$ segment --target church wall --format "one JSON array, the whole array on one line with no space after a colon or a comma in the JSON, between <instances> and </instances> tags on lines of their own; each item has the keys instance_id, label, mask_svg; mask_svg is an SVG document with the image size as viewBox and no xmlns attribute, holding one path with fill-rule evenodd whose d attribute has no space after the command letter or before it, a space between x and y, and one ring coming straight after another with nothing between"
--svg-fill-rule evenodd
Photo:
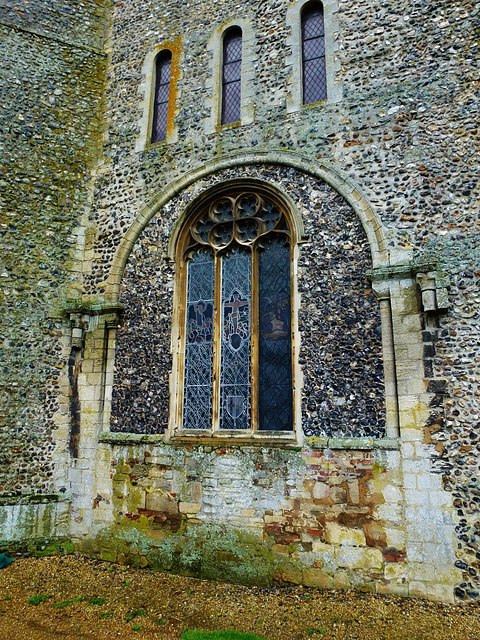
<instances>
[{"instance_id":1,"label":"church wall","mask_svg":"<svg viewBox=\"0 0 480 640\"><path fill-rule=\"evenodd\" d=\"M114 8L111 61L107 87L107 114L110 124L105 150L108 159L97 181L95 198L96 228L86 254L85 294L109 299L108 279L117 246L137 217L155 206L155 198L172 182L207 162L241 152L294 152L314 161L332 163L358 188L381 218L388 251L387 269L377 287L382 300L381 282L387 282L383 306L391 304L393 319L393 364L397 377L401 462L405 535L410 536L411 593L433 593L433 585L443 581L429 561L445 552L442 562L451 567L449 579L459 598L478 598L476 490L477 461L476 446L479 341L476 302L479 290L478 161L477 97L472 85L477 72L475 35L480 18L473 2L433 3L326 2L332 34L326 50L333 61L329 77L332 100L295 111L295 78L298 68L291 28L296 23L292 3L245 2L239 11L234 2L203 2L201 16L195 7L147 2L123 3ZM241 125L212 128L211 113L219 91L213 75L215 33L234 21L237 17L249 24L249 65L254 71L246 98L254 103L253 117ZM153 75L145 61L164 42L175 42L177 62L175 97L175 135L172 142L148 145L148 98ZM437 271L439 310L424 311L414 274ZM127 289L137 286L130 280L136 257L127 268ZM456 528L455 549L449 537ZM450 512L455 499L456 517ZM160 377L166 386L166 369ZM164 221L162 234L169 234Z\"/></svg>"},{"instance_id":2,"label":"church wall","mask_svg":"<svg viewBox=\"0 0 480 640\"><path fill-rule=\"evenodd\" d=\"M54 10L48 2L2 3L0 10L0 119L1 141L0 178L0 442L0 537L3 543L35 537L56 537L69 534L69 487L67 475L67 434L57 432L59 419L68 414L68 405L62 404L60 391L65 394L68 351L63 339L65 299L81 272L79 245L82 237L81 222L89 203L92 169L96 160L105 56L96 46L103 37L97 24L101 3L87 3L92 12L58 3Z\"/></svg>"},{"instance_id":3,"label":"church wall","mask_svg":"<svg viewBox=\"0 0 480 640\"><path fill-rule=\"evenodd\" d=\"M7 33L14 60L30 59L40 75L29 95L40 95L44 76L64 79L64 96L51 96L75 122L65 137L54 103L30 105L26 96L7 94L7 104L26 104L47 129L51 159L34 155L22 136L31 134L28 119L17 124L17 108L2 112L12 129L4 154L33 168L14 176L5 162L7 212L24 214L24 190L41 190L30 177L50 170L58 179L58 201L32 194L35 230L5 220L7 254L14 246L32 267L19 288L17 271L1 257L8 322L1 347L6 351L6 441L3 482L16 481L6 494L72 492L73 506L70 532L79 544L106 555L108 548L95 540L111 527L129 527L130 534L162 538L169 522L145 507L147 494L175 492L179 519L213 523L225 516L261 533L266 543L289 547L273 551L301 563L301 582L330 586L359 586L444 600L479 598L478 442L480 241L478 211L478 51L479 7L471 0L432 3L326 0L331 101L294 110L298 66L291 28L296 19L293 2L215 1L188 3L128 0L113 5L105 99L104 163L97 167L89 221L85 214L89 192L85 140L96 139L97 125L89 114L97 113L100 79L91 72L103 67L103 58L95 49L103 38L95 27L100 4L84 2L84 17L55 0L56 24L44 25L49 11L34 13L40 2L5 9L4 22L41 25L48 37L39 41L10 27ZM112 385L119 399L127 384L115 382L113 367L118 304L110 286L117 250L134 222L151 208L170 183L206 163L229 158L240 152L290 153L337 168L379 216L387 245L374 288L383 314L390 304L394 341L385 336L393 358L384 364L396 371L396 384L400 440L391 449L378 451L372 442L341 442L310 443L300 452L266 451L266 488L247 487L239 471L238 482L248 501L261 495L264 503L259 509L208 506L203 497L221 482L221 471L189 480L185 469L193 455L187 447L174 449L159 440L150 442L108 432ZM218 100L218 85L213 79L215 34L237 17L249 24L249 103L254 105L242 126L211 127L212 101ZM147 143L153 51L167 41L176 49L175 134L169 143ZM159 227L163 247L179 210L170 206L146 231L127 266L123 300L128 304L124 318L133 323L132 290L143 291L145 281L135 275L136 257ZM437 272L437 309L426 310L415 277L422 272ZM242 469L242 450L202 451L199 458L228 460L231 469ZM173 271L159 259L167 290L154 289L166 317L170 308ZM27 243L44 250L42 230L56 237L45 271ZM161 334L160 389L165 390L169 373L168 330ZM293 483L268 487L276 463L296 469ZM32 76L14 62L5 86L28 86ZM75 451L71 454L72 381L78 390L79 410L75 409ZM350 484L365 471L363 502L353 502ZM64 324L60 312L47 322L44 309L67 307L74 327ZM66 261L59 240L64 236L84 262ZM340 481L329 481L328 491L318 479L338 465ZM70 38L81 36L84 49L64 45L67 15ZM281 533L296 526L294 546L282 545ZM125 358L124 325L119 324L119 358ZM23 340L23 312L29 308L28 340ZM311 535L317 508L326 518ZM50 282L65 290L72 278L78 286L58 295ZM307 192L302 196L308 213L316 198ZM131 561L124 546L111 557ZM25 376L16 363L35 371L35 379ZM61 178L67 154L70 182ZM74 343L73 375L66 366ZM86 104L79 104L73 87L78 88ZM195 189L178 194L179 204ZM71 232L81 219L82 233ZM36 61L48 59L46 71ZM353 521L339 514L355 512ZM52 72L52 60L63 60Z\"/></svg>"}]
</instances>

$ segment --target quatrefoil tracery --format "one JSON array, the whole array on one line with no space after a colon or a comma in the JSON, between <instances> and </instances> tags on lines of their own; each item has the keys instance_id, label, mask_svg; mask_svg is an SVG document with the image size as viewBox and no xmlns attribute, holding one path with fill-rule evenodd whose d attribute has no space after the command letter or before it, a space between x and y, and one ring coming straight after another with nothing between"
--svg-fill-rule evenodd
<instances>
[{"instance_id":1,"label":"quatrefoil tracery","mask_svg":"<svg viewBox=\"0 0 480 640\"><path fill-rule=\"evenodd\" d=\"M262 236L270 232L275 231L288 234L288 230L284 222L281 210L274 204L253 193L243 193L236 197L224 196L212 203L209 208L207 213L199 218L191 227L190 232L193 239L200 244L211 246L216 252L225 249L233 242L246 246L251 246Z\"/></svg>"}]
</instances>

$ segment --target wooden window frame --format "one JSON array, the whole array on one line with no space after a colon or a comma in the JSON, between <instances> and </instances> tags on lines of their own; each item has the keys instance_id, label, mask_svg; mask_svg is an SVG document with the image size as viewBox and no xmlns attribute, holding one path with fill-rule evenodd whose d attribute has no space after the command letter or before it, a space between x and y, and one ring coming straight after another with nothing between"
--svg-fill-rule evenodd
<instances>
[{"instance_id":1,"label":"wooden window frame","mask_svg":"<svg viewBox=\"0 0 480 640\"><path fill-rule=\"evenodd\" d=\"M287 205L270 190L258 185L251 186L241 185L215 194L206 199L201 198L188 214L177 239L176 248L176 275L174 324L177 328L174 338L176 345L176 365L174 369L175 391L171 396L171 416L169 434L175 438L228 440L237 439L242 440L298 442L299 404L300 395L297 382L302 377L298 370L297 360L298 326L297 322L298 296L295 276L298 250L296 227ZM248 193L253 193L267 199L280 209L288 231L290 262L291 329L292 405L293 423L290 431L260 430L258 416L259 329L258 324L258 248L251 246L252 266L251 303L251 422L249 430L230 430L220 429L220 388L222 307L221 302L221 260L225 250L214 251L214 323L213 354L213 400L211 425L208 429L183 429L184 390L186 343L188 269L188 254L192 249L190 230L196 221L203 216L212 203L225 197L238 197ZM228 247L239 245L234 243Z\"/></svg>"}]
</instances>

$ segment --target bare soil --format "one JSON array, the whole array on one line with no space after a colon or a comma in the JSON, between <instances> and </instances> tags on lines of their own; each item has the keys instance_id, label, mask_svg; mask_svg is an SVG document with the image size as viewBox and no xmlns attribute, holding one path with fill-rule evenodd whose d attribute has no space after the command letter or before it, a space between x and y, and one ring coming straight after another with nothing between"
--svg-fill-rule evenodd
<instances>
[{"instance_id":1,"label":"bare soil","mask_svg":"<svg viewBox=\"0 0 480 640\"><path fill-rule=\"evenodd\" d=\"M0 571L0 640L151 639L178 639L186 628L211 630L226 629L254 633L269 640L298 640L310 638L317 640L480 640L480 607L476 605L443 605L427 601L365 594L348 591L323 591L301 587L281 588L259 588L215 583L115 565L74 556L21 559ZM44 601L37 604L28 603L31 598Z\"/></svg>"}]
</instances>

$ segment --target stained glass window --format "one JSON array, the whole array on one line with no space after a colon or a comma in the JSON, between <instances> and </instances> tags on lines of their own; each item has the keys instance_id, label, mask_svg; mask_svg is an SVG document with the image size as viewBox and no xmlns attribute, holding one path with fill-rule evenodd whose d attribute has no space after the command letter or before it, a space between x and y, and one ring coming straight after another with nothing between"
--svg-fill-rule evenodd
<instances>
[{"instance_id":1,"label":"stained glass window","mask_svg":"<svg viewBox=\"0 0 480 640\"><path fill-rule=\"evenodd\" d=\"M306 6L302 13L302 54L303 76L303 104L308 104L318 102L327 98L324 22L323 5L319 2L314 2Z\"/></svg>"},{"instance_id":2,"label":"stained glass window","mask_svg":"<svg viewBox=\"0 0 480 640\"><path fill-rule=\"evenodd\" d=\"M292 311L291 304L291 234L285 212L269 198L254 192L241 192L216 198L195 215L188 229L184 246L184 258L186 262L185 346L183 396L183 429L211 431L252 433L256 431L288 432L293 430Z\"/></svg>"},{"instance_id":3,"label":"stained glass window","mask_svg":"<svg viewBox=\"0 0 480 640\"><path fill-rule=\"evenodd\" d=\"M269 240L259 255L259 374L259 430L291 430L293 425L292 388L291 327L290 255L290 249L285 238Z\"/></svg>"},{"instance_id":4,"label":"stained glass window","mask_svg":"<svg viewBox=\"0 0 480 640\"><path fill-rule=\"evenodd\" d=\"M212 382L213 360L213 319L214 297L214 261L212 253L207 250L201 250L192 256L188 266L187 306L186 315L185 356L184 413L184 429L210 429L212 416Z\"/></svg>"},{"instance_id":5,"label":"stained glass window","mask_svg":"<svg viewBox=\"0 0 480 640\"><path fill-rule=\"evenodd\" d=\"M152 143L158 142L166 140L167 133L168 113L170 90L171 67L172 53L167 50L162 52L157 56L156 65L156 76L155 89L154 108L152 128Z\"/></svg>"},{"instance_id":6,"label":"stained glass window","mask_svg":"<svg viewBox=\"0 0 480 640\"><path fill-rule=\"evenodd\" d=\"M241 75L242 53L242 30L238 27L233 27L226 32L223 42L222 86L222 107L221 124L227 124L239 121L241 116Z\"/></svg>"}]
</instances>

